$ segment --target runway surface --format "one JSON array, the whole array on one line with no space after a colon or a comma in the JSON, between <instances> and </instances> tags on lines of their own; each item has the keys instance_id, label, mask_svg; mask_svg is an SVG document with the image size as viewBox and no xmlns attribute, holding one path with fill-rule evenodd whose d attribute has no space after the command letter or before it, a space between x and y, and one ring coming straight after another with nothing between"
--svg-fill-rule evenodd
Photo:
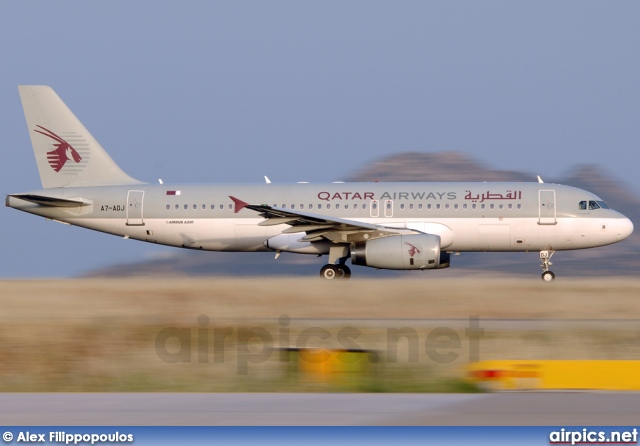
<instances>
[{"instance_id":1,"label":"runway surface","mask_svg":"<svg viewBox=\"0 0 640 446\"><path fill-rule=\"evenodd\" d=\"M512 392L487 394L385 394L233 393L211 394L155 393L57 393L36 394L8 393L0 394L0 419L2 424L10 426L61 425L142 426L167 425L188 426L227 425L231 426L254 425L264 426L281 425L549 425L638 425L640 409L640 393L550 392Z\"/></svg>"}]
</instances>

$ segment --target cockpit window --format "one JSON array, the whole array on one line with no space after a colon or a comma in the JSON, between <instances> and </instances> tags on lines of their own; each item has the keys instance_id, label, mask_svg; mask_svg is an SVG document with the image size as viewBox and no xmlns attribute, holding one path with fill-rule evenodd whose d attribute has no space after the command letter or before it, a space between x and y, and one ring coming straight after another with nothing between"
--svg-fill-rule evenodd
<instances>
[{"instance_id":1,"label":"cockpit window","mask_svg":"<svg viewBox=\"0 0 640 446\"><path fill-rule=\"evenodd\" d=\"M579 204L579 209L582 210L587 210L606 209L610 209L610 208L607 204L602 201L598 201L593 200L589 201L580 201Z\"/></svg>"}]
</instances>

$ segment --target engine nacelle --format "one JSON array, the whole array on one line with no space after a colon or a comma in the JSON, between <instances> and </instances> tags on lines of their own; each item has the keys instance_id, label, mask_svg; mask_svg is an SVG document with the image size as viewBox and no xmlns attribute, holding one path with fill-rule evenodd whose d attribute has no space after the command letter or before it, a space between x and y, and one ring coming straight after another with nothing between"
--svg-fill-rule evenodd
<instances>
[{"instance_id":1,"label":"engine nacelle","mask_svg":"<svg viewBox=\"0 0 640 446\"><path fill-rule=\"evenodd\" d=\"M450 255L440 250L440 236L431 234L410 234L404 235L390 236L352 244L351 251L352 264L383 269L402 270L446 268L450 266Z\"/></svg>"}]
</instances>

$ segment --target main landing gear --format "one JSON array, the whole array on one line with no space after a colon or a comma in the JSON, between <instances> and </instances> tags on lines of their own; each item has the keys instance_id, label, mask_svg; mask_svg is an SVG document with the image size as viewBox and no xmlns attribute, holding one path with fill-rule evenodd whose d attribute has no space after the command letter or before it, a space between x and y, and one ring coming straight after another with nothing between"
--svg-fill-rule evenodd
<instances>
[{"instance_id":1,"label":"main landing gear","mask_svg":"<svg viewBox=\"0 0 640 446\"><path fill-rule=\"evenodd\" d=\"M329 280L338 279L349 279L351 276L351 269L344 264L328 264L323 266L320 272L320 276L324 278Z\"/></svg>"},{"instance_id":2,"label":"main landing gear","mask_svg":"<svg viewBox=\"0 0 640 446\"><path fill-rule=\"evenodd\" d=\"M328 280L341 279L349 279L351 276L351 271L349 267L347 267L345 263L349 257L350 252L348 245L343 244L341 245L334 245L330 247L329 258L329 263L323 266L320 272L321 277Z\"/></svg>"},{"instance_id":3,"label":"main landing gear","mask_svg":"<svg viewBox=\"0 0 640 446\"><path fill-rule=\"evenodd\" d=\"M544 270L541 276L542 280L546 282L552 282L555 278L555 274L548 268L553 264L550 260L553 255L555 251L540 251L541 268Z\"/></svg>"}]
</instances>

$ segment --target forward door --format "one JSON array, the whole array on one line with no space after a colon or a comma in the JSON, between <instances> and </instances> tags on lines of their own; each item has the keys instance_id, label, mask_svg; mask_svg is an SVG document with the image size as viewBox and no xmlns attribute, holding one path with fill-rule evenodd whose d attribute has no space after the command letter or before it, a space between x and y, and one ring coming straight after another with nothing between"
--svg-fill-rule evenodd
<instances>
[{"instance_id":1,"label":"forward door","mask_svg":"<svg viewBox=\"0 0 640 446\"><path fill-rule=\"evenodd\" d=\"M556 201L555 190L539 190L539 224L544 225L556 225Z\"/></svg>"}]
</instances>

